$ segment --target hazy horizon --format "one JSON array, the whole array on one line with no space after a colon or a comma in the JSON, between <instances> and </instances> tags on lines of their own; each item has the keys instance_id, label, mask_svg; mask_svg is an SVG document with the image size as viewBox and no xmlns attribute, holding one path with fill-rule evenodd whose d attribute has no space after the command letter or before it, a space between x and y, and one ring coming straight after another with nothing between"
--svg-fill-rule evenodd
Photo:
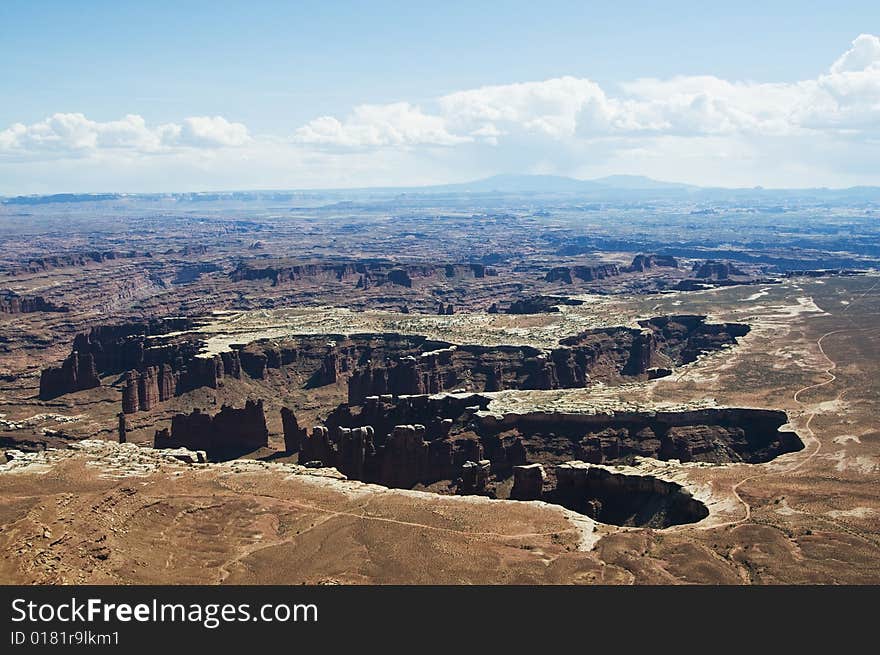
<instances>
[{"instance_id":1,"label":"hazy horizon","mask_svg":"<svg viewBox=\"0 0 880 655\"><path fill-rule=\"evenodd\" d=\"M205 189L201 188L193 188L171 191L150 191L97 189L82 191L73 191L61 190L48 193L0 194L0 198L11 199L22 197L45 197L69 195L77 196L106 195L146 196L153 195L215 194L232 193L272 193L329 192L397 190L418 190L441 189L445 187L462 187L504 178L554 178L576 182L603 184L603 180L610 178L631 178L656 183L658 187L628 187L611 183L604 185L609 191L633 190L647 192L654 190L676 190L676 186L683 191L762 191L770 193L774 192L841 191L863 188L880 190L880 185L772 187L762 185L742 186L699 185L684 181L668 180L659 180L647 176L624 174L612 174L598 178L590 179L548 174L500 173L480 178L430 184L349 186L339 187L330 186L320 187L254 187ZM525 192L541 191L541 189L525 186L521 188ZM603 187L596 185L595 191L600 192Z\"/></svg>"}]
</instances>

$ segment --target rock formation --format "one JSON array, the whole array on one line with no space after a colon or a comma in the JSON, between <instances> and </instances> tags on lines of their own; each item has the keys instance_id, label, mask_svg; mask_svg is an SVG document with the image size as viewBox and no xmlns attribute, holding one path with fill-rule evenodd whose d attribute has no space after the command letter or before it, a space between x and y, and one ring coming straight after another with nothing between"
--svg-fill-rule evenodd
<instances>
[{"instance_id":1,"label":"rock formation","mask_svg":"<svg viewBox=\"0 0 880 655\"><path fill-rule=\"evenodd\" d=\"M478 495L485 494L491 468L491 460L481 460L477 462L468 460L461 466L461 475L457 482L457 492L462 495Z\"/></svg>"},{"instance_id":2,"label":"rock formation","mask_svg":"<svg viewBox=\"0 0 880 655\"><path fill-rule=\"evenodd\" d=\"M16 314L40 312L66 312L70 310L66 307L58 306L46 300L41 296L22 296L11 291L0 291L0 314Z\"/></svg>"},{"instance_id":3,"label":"rock formation","mask_svg":"<svg viewBox=\"0 0 880 655\"><path fill-rule=\"evenodd\" d=\"M725 280L734 275L743 276L747 274L730 262L708 260L702 263L698 262L692 268L695 277L703 279Z\"/></svg>"},{"instance_id":4,"label":"rock formation","mask_svg":"<svg viewBox=\"0 0 880 655\"><path fill-rule=\"evenodd\" d=\"M305 428L300 428L296 417L293 411L283 406L280 411L282 420L283 431L285 447L285 452L290 453L299 452L304 439L306 438L307 432Z\"/></svg>"},{"instance_id":5,"label":"rock formation","mask_svg":"<svg viewBox=\"0 0 880 655\"><path fill-rule=\"evenodd\" d=\"M582 306L584 301L562 297L546 296L537 295L526 298L518 299L511 303L504 313L511 314L557 313L560 311L559 306ZM496 308L494 312L490 309L489 313L498 313L498 309L497 305L492 305Z\"/></svg>"},{"instance_id":6,"label":"rock formation","mask_svg":"<svg viewBox=\"0 0 880 655\"><path fill-rule=\"evenodd\" d=\"M37 273L59 268L81 267L94 263L98 263L118 259L127 259L142 256L149 257L149 253L139 255L132 251L127 252L111 251L89 251L87 252L34 258L21 265L9 268L9 275L17 275Z\"/></svg>"},{"instance_id":7,"label":"rock formation","mask_svg":"<svg viewBox=\"0 0 880 655\"><path fill-rule=\"evenodd\" d=\"M500 419L491 415L482 416L474 428L484 443L492 435L517 435L531 456L539 456L544 463L556 463L570 459L596 463L616 462L634 455L664 460L697 461L717 463L739 462L758 463L769 461L782 454L802 450L803 443L794 432L779 431L788 420L785 411L737 408L711 409L646 412L616 411L609 414L567 414L538 412L506 415Z\"/></svg>"},{"instance_id":8,"label":"rock formation","mask_svg":"<svg viewBox=\"0 0 880 655\"><path fill-rule=\"evenodd\" d=\"M739 324L709 324L704 316L683 315L657 318L641 322L639 329L619 327L589 330L560 341L560 347L549 351L523 346L499 346L449 345L425 352L412 351L396 358L386 356L383 364L371 360L359 368L352 359L348 367L354 369L349 379L349 404L360 404L368 395L411 395L430 394L462 387L470 391L497 391L507 389L548 389L585 387L593 378L614 382L624 378L643 379L658 375L658 370L692 362L703 353L712 352L729 345L748 332L748 326Z\"/></svg>"},{"instance_id":9,"label":"rock formation","mask_svg":"<svg viewBox=\"0 0 880 655\"><path fill-rule=\"evenodd\" d=\"M510 498L516 500L537 500L542 498L543 494L543 487L546 476L542 465L538 463L532 464L513 466L514 483L510 494Z\"/></svg>"},{"instance_id":10,"label":"rock formation","mask_svg":"<svg viewBox=\"0 0 880 655\"><path fill-rule=\"evenodd\" d=\"M334 263L321 262L305 263L279 259L270 261L260 260L240 262L229 278L234 282L250 280L269 280L274 287L283 284L330 282L349 284L359 289L367 289L388 284L411 289L416 279L435 278L479 278L495 275L495 270L480 263L468 264L399 264L389 260L369 260Z\"/></svg>"},{"instance_id":11,"label":"rock formation","mask_svg":"<svg viewBox=\"0 0 880 655\"><path fill-rule=\"evenodd\" d=\"M650 475L638 475L615 472L599 466L593 466L576 460L557 465L555 471L556 487L547 494L549 500L602 522L624 526L638 526L660 528L699 521L708 516L708 508L679 484Z\"/></svg>"},{"instance_id":12,"label":"rock formation","mask_svg":"<svg viewBox=\"0 0 880 655\"><path fill-rule=\"evenodd\" d=\"M560 282L567 284L573 284L575 279L587 282L590 282L620 275L621 271L619 267L615 264L600 264L592 266L561 266L552 268L545 276L545 281L549 283Z\"/></svg>"},{"instance_id":13,"label":"rock formation","mask_svg":"<svg viewBox=\"0 0 880 655\"><path fill-rule=\"evenodd\" d=\"M166 401L176 394L178 375L174 372L169 364L162 364L148 367L142 371L127 371L125 378L125 385L123 389L122 407L124 412L129 414L139 411L151 411L158 403Z\"/></svg>"},{"instance_id":14,"label":"rock formation","mask_svg":"<svg viewBox=\"0 0 880 655\"><path fill-rule=\"evenodd\" d=\"M176 448L181 447L193 450L205 450L212 459L229 459L268 445L268 436L262 400L256 401L248 400L242 410L223 405L220 412L212 416L195 409L191 414L176 414L172 419L171 430L165 429L157 431L154 440L154 448Z\"/></svg>"},{"instance_id":15,"label":"rock formation","mask_svg":"<svg viewBox=\"0 0 880 655\"><path fill-rule=\"evenodd\" d=\"M41 371L39 397L43 400L48 400L64 394L97 387L101 385L95 363L95 359L92 353L81 353L75 350L64 361L60 367L51 367Z\"/></svg>"},{"instance_id":16,"label":"rock formation","mask_svg":"<svg viewBox=\"0 0 880 655\"><path fill-rule=\"evenodd\" d=\"M657 267L663 267L678 268L678 262L676 258L668 255L644 254L637 254L634 258L631 264L623 269L624 272L642 272Z\"/></svg>"},{"instance_id":17,"label":"rock formation","mask_svg":"<svg viewBox=\"0 0 880 655\"><path fill-rule=\"evenodd\" d=\"M307 433L302 441L301 446L299 459L300 463L308 465L310 463L319 463L323 466L336 466L336 450L329 436L329 430L324 426L315 426L310 433Z\"/></svg>"},{"instance_id":18,"label":"rock formation","mask_svg":"<svg viewBox=\"0 0 880 655\"><path fill-rule=\"evenodd\" d=\"M363 480L366 475L366 468L372 460L376 453L374 443L374 429L370 426L352 428L338 428L337 453L337 462L336 466L340 472L353 479Z\"/></svg>"}]
</instances>

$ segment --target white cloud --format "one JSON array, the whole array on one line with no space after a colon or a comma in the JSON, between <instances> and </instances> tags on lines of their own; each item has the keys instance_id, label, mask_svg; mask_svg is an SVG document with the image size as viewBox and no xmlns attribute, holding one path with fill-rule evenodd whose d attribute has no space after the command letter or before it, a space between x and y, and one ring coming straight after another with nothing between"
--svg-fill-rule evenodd
<instances>
[{"instance_id":1,"label":"white cloud","mask_svg":"<svg viewBox=\"0 0 880 655\"><path fill-rule=\"evenodd\" d=\"M850 72L858 72L880 67L880 38L874 35L860 34L852 43L852 47L843 54L831 67L831 73L836 74Z\"/></svg>"},{"instance_id":2,"label":"white cloud","mask_svg":"<svg viewBox=\"0 0 880 655\"><path fill-rule=\"evenodd\" d=\"M545 135L557 139L573 136L577 127L579 115L587 110L601 121L607 121L609 113L608 102L602 89L595 83L589 80L570 77L563 77L544 81L484 87L450 94L439 98L438 103L442 119L455 130L467 133L484 133L488 130L496 134L516 129Z\"/></svg>"},{"instance_id":3,"label":"white cloud","mask_svg":"<svg viewBox=\"0 0 880 655\"><path fill-rule=\"evenodd\" d=\"M433 114L403 103L358 106L345 121L324 115L296 131L299 142L348 147L431 144L451 145L476 140L492 145L526 134L543 136L555 141L638 134L695 137L738 134L757 136L794 135L823 130L877 130L880 125L880 38L864 34L852 41L852 47L831 66L828 72L810 80L787 83L732 82L711 76L682 76L664 80L648 78L621 84L622 93L611 95L590 79L566 77L523 83L482 87L438 97Z\"/></svg>"},{"instance_id":4,"label":"white cloud","mask_svg":"<svg viewBox=\"0 0 880 655\"><path fill-rule=\"evenodd\" d=\"M176 135L175 144L185 145L197 147L231 147L245 145L249 140L248 130L245 125L238 123L232 123L220 116L212 117L192 117L184 119L183 123Z\"/></svg>"},{"instance_id":5,"label":"white cloud","mask_svg":"<svg viewBox=\"0 0 880 655\"><path fill-rule=\"evenodd\" d=\"M446 130L444 118L424 114L420 108L404 102L384 105L363 105L356 107L351 115L344 122L330 116L324 116L313 120L297 130L294 137L299 144L327 145L358 148L371 147L430 145L449 146L471 141L469 137L452 135Z\"/></svg>"},{"instance_id":6,"label":"white cloud","mask_svg":"<svg viewBox=\"0 0 880 655\"><path fill-rule=\"evenodd\" d=\"M150 169L156 186L213 187L224 179L229 186L244 187L249 179L279 187L415 184L459 180L501 172L543 172L586 177L617 173L640 174L701 184L825 185L880 184L880 37L862 33L826 70L807 80L770 83L728 80L713 76L680 76L664 79L642 78L605 88L590 79L566 76L539 81L485 86L451 93L417 105L406 102L358 105L341 116L322 115L297 128L288 138L251 137L246 126L218 116L187 117L174 123L150 125L138 114L102 123L80 114L56 114L31 125L17 123L0 132L0 179L30 180L28 165L43 162L70 177L87 169L100 181L99 172L145 180Z\"/></svg>"},{"instance_id":7,"label":"white cloud","mask_svg":"<svg viewBox=\"0 0 880 655\"><path fill-rule=\"evenodd\" d=\"M163 124L151 128L140 115L128 115L117 121L99 122L91 120L81 113L57 113L42 121L28 125L17 123L0 132L0 155L59 158L87 156L98 152L126 150L146 154L165 152L182 147L209 148L244 145L249 139L247 129L242 123L232 123L221 117L193 117L184 119L182 124Z\"/></svg>"}]
</instances>

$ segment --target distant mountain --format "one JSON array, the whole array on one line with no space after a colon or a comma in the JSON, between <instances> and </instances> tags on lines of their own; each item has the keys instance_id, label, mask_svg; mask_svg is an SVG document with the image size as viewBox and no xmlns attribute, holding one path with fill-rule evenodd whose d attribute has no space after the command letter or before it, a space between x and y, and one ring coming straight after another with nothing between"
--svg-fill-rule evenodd
<instances>
[{"instance_id":1,"label":"distant mountain","mask_svg":"<svg viewBox=\"0 0 880 655\"><path fill-rule=\"evenodd\" d=\"M695 190L701 188L694 185L679 183L674 183L656 180L645 176L631 175L612 175L592 180L593 183L610 188L621 189L630 189L649 190L668 189Z\"/></svg>"},{"instance_id":2,"label":"distant mountain","mask_svg":"<svg viewBox=\"0 0 880 655\"><path fill-rule=\"evenodd\" d=\"M613 190L629 191L636 190L665 191L670 190L680 191L695 190L699 188L691 185L659 181L645 176L625 175L614 175L592 180L584 180L554 175L502 174L469 182L436 186L420 187L409 191L428 193L448 192L465 193L591 193Z\"/></svg>"},{"instance_id":3,"label":"distant mountain","mask_svg":"<svg viewBox=\"0 0 880 655\"><path fill-rule=\"evenodd\" d=\"M187 203L290 203L305 199L334 198L340 201L387 199L406 195L509 194L576 195L585 199L614 202L634 200L645 201L656 199L704 202L782 202L798 199L819 202L880 202L880 187L854 187L842 189L816 188L789 189L704 187L661 181L639 175L613 175L591 180L584 180L554 175L501 174L469 182L415 187L380 187L336 189L267 190L171 193L71 193L9 197L0 197L0 205L38 205L58 203L145 202L172 204Z\"/></svg>"},{"instance_id":4,"label":"distant mountain","mask_svg":"<svg viewBox=\"0 0 880 655\"><path fill-rule=\"evenodd\" d=\"M117 200L123 197L123 194L80 194L65 193L61 194L26 196L19 196L8 198L0 197L0 203L11 205L32 205L56 203L66 203L97 202L109 200Z\"/></svg>"},{"instance_id":5,"label":"distant mountain","mask_svg":"<svg viewBox=\"0 0 880 655\"><path fill-rule=\"evenodd\" d=\"M569 192L582 192L586 190L596 190L603 186L594 182L561 176L551 175L502 174L470 182L427 187L423 187L426 191L483 192L496 192L511 193L534 192L550 193Z\"/></svg>"}]
</instances>

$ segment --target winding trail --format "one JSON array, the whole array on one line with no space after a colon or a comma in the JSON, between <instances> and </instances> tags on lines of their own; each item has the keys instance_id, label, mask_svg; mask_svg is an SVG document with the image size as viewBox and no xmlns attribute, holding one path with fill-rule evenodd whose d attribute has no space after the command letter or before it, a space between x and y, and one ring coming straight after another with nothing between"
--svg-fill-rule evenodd
<instances>
[{"instance_id":1,"label":"winding trail","mask_svg":"<svg viewBox=\"0 0 880 655\"><path fill-rule=\"evenodd\" d=\"M731 490L737 501L743 505L745 512L742 518L713 525L701 527L702 530L707 530L737 525L751 519L751 505L738 493L741 486L750 481L773 475L785 475L793 472L801 468L812 460L821 451L822 443L811 429L810 425L817 413L812 411L804 425L804 429L809 432L809 436L815 443L815 447L811 453L789 468L779 471L767 471L755 474L744 478L732 486ZM802 393L831 384L838 378L832 371L836 368L837 363L828 356L822 346L822 341L831 335L849 331L848 329L838 329L824 333L816 342L821 355L829 362L829 366L824 369L823 373L828 376L826 380L800 388L793 395L793 400L806 408L806 404L800 401L799 397Z\"/></svg>"}]
</instances>

